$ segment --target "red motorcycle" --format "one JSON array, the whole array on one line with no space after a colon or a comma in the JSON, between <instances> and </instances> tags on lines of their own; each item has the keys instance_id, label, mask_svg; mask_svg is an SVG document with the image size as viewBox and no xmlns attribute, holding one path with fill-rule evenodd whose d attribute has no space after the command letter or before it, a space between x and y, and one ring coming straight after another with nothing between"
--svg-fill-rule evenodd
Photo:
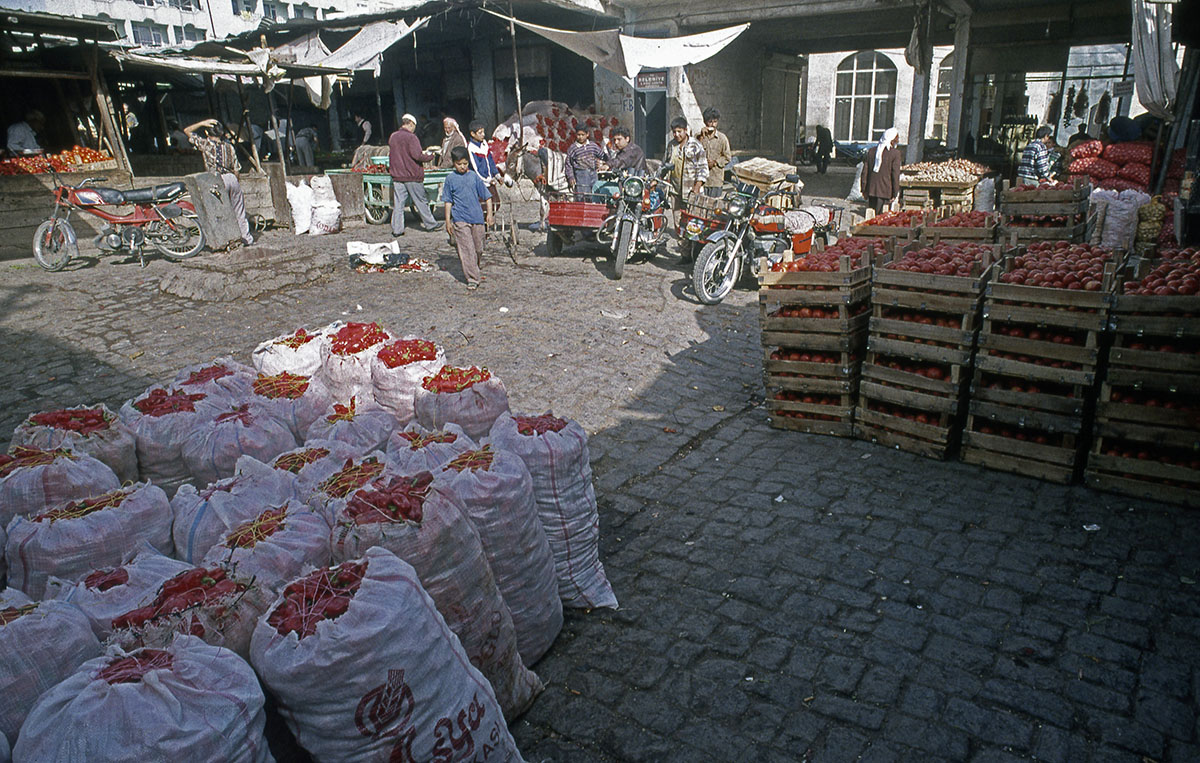
<instances>
[{"instance_id":1,"label":"red motorcycle","mask_svg":"<svg viewBox=\"0 0 1200 763\"><path fill-rule=\"evenodd\" d=\"M192 202L182 198L188 193L183 181L130 190L123 190L92 185L106 178L87 178L75 186L64 185L54 172L55 184L54 192L55 206L50 217L37 228L33 243L33 253L40 266L49 271L59 271L79 254L75 231L68 220L73 210L90 214L103 220L105 225L93 242L102 250L132 253L145 266L143 246L148 244L169 259L178 261L192 257L204 249L205 239ZM109 207L133 206L131 211L105 210Z\"/></svg>"}]
</instances>

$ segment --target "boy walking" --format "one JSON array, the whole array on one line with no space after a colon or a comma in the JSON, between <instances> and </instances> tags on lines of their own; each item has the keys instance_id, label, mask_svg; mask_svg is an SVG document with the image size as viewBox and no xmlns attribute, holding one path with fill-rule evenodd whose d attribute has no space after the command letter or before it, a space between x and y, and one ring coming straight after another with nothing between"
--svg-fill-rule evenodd
<instances>
[{"instance_id":1,"label":"boy walking","mask_svg":"<svg viewBox=\"0 0 1200 763\"><path fill-rule=\"evenodd\" d=\"M480 257L483 249L486 226L493 222L493 210L491 194L483 180L477 173L471 171L470 154L465 146L456 146L450 151L454 172L445 179L441 199L445 204L445 221L451 240L455 244L469 291L475 291L483 278L480 268ZM486 217L483 208L481 203L486 203Z\"/></svg>"}]
</instances>

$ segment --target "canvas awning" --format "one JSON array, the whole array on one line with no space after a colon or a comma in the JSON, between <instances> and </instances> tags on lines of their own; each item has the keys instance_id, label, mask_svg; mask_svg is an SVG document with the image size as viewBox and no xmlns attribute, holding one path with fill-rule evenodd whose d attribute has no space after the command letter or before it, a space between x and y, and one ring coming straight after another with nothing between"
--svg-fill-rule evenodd
<instances>
[{"instance_id":1,"label":"canvas awning","mask_svg":"<svg viewBox=\"0 0 1200 763\"><path fill-rule=\"evenodd\" d=\"M662 69L698 63L715 55L732 42L749 27L749 23L697 34L668 38L647 38L625 35L616 30L589 32L576 32L545 27L516 19L510 19L515 23L588 59L594 63L627 79L632 78L643 69ZM507 20L511 17L488 10L496 16Z\"/></svg>"},{"instance_id":2,"label":"canvas awning","mask_svg":"<svg viewBox=\"0 0 1200 763\"><path fill-rule=\"evenodd\" d=\"M353 37L319 63L323 66L357 71L372 70L378 77L383 52L402 39L426 24L430 18L424 17L415 20L411 24L402 20L396 21L381 20L366 25Z\"/></svg>"}]
</instances>

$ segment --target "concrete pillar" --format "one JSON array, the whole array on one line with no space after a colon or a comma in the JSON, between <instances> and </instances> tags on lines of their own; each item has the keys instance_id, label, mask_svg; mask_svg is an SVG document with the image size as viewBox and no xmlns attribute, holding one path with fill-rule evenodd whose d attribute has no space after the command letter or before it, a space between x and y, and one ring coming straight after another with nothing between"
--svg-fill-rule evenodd
<instances>
[{"instance_id":1,"label":"concrete pillar","mask_svg":"<svg viewBox=\"0 0 1200 763\"><path fill-rule=\"evenodd\" d=\"M962 120L964 94L966 90L969 52L969 36L971 15L957 15L955 21L954 57L950 98L947 122L947 134L946 145L950 148L961 148L963 139Z\"/></svg>"},{"instance_id":2,"label":"concrete pillar","mask_svg":"<svg viewBox=\"0 0 1200 763\"><path fill-rule=\"evenodd\" d=\"M923 146L928 108L931 75L930 72L914 72L913 79L905 163L913 163L921 161L923 157Z\"/></svg>"},{"instance_id":3,"label":"concrete pillar","mask_svg":"<svg viewBox=\"0 0 1200 763\"><path fill-rule=\"evenodd\" d=\"M508 116L498 114L495 86L493 48L495 41L491 38L481 38L470 42L473 117L492 126Z\"/></svg>"},{"instance_id":4,"label":"concrete pillar","mask_svg":"<svg viewBox=\"0 0 1200 763\"><path fill-rule=\"evenodd\" d=\"M331 93L330 100L330 105L328 109L329 128L331 139L331 147L333 151L340 151L342 148L342 136L340 124L339 107L338 99L336 93Z\"/></svg>"}]
</instances>

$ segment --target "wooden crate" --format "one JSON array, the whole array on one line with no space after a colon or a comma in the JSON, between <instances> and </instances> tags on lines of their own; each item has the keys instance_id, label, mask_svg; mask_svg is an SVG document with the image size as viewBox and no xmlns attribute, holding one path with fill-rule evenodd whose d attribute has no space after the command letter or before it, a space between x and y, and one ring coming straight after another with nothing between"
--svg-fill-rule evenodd
<instances>
[{"instance_id":1,"label":"wooden crate","mask_svg":"<svg viewBox=\"0 0 1200 763\"><path fill-rule=\"evenodd\" d=\"M769 390L766 402L769 426L777 428L816 434L825 434L850 438L853 434L853 395L845 394L839 396L840 405L824 405L772 399ZM826 418L803 418L787 414L799 414L803 416L818 416Z\"/></svg>"},{"instance_id":2,"label":"wooden crate","mask_svg":"<svg viewBox=\"0 0 1200 763\"><path fill-rule=\"evenodd\" d=\"M1097 425L1098 435L1088 457L1084 478L1087 484L1109 491L1200 508L1200 469L1194 467L1197 459L1189 458L1189 464L1170 463L1162 459L1164 449L1191 456L1200 450L1200 430L1192 429L1187 430L1118 422L1104 422ZM1148 458L1131 457L1109 453L1114 447L1123 449L1131 445L1141 446Z\"/></svg>"},{"instance_id":3,"label":"wooden crate","mask_svg":"<svg viewBox=\"0 0 1200 763\"><path fill-rule=\"evenodd\" d=\"M1089 198L1091 191L1090 179L1085 176L1075 176L1072 180L1072 187L1068 189L1013 191L1011 181L1004 181L997 199L1002 203L1007 202L1063 202L1076 201Z\"/></svg>"},{"instance_id":4,"label":"wooden crate","mask_svg":"<svg viewBox=\"0 0 1200 763\"><path fill-rule=\"evenodd\" d=\"M988 468L1033 477L1064 484L1070 483L1074 477L1079 459L1076 437L1070 435L1060 435L1060 444L1043 444L992 433L983 433L976 428L976 416L969 414L962 436L961 460Z\"/></svg>"},{"instance_id":5,"label":"wooden crate","mask_svg":"<svg viewBox=\"0 0 1200 763\"><path fill-rule=\"evenodd\" d=\"M764 381L767 388L772 389L827 393L854 393L857 389L862 357L860 349L828 351L822 353L838 355L838 362L833 363L771 358L776 351L767 347L764 352ZM779 352L801 355L810 354L799 348L778 348Z\"/></svg>"},{"instance_id":6,"label":"wooden crate","mask_svg":"<svg viewBox=\"0 0 1200 763\"><path fill-rule=\"evenodd\" d=\"M877 216L873 210L868 208L863 219L859 222L851 226L851 235L857 237L880 237L887 238L894 237L905 240L911 240L917 237L924 222L924 215L921 222L909 227L905 227L886 225L878 225L871 223ZM932 216L933 211L929 209L928 216Z\"/></svg>"},{"instance_id":7,"label":"wooden crate","mask_svg":"<svg viewBox=\"0 0 1200 763\"><path fill-rule=\"evenodd\" d=\"M930 222L922 227L922 237L934 243L940 240L962 239L986 242L992 242L996 240L998 229L998 217L994 212L987 216L984 227L977 227L939 226ZM951 216L940 209L937 220L942 220Z\"/></svg>"},{"instance_id":8,"label":"wooden crate","mask_svg":"<svg viewBox=\"0 0 1200 763\"><path fill-rule=\"evenodd\" d=\"M990 386L989 380L999 378L1012 379L1004 374L996 374L980 368L975 368L969 394L973 402L988 403L1022 409L1030 409L1083 420L1087 403L1090 396L1090 385L1074 384L1055 384L1063 389L1057 392L1035 391ZM1036 387L1045 385L1027 385Z\"/></svg>"},{"instance_id":9,"label":"wooden crate","mask_svg":"<svg viewBox=\"0 0 1200 763\"><path fill-rule=\"evenodd\" d=\"M1061 226L1041 227L1014 225L1011 221L1011 213L1001 212L999 229L998 230L1000 239L1006 241L1064 240L1074 243L1082 243L1089 240L1097 222L1096 214L1087 215L1084 219Z\"/></svg>"},{"instance_id":10,"label":"wooden crate","mask_svg":"<svg viewBox=\"0 0 1200 763\"><path fill-rule=\"evenodd\" d=\"M960 430L961 420L959 416L961 401L957 390L948 395L928 389L928 384L921 387L907 387L880 380L880 371L894 371L895 369L875 368L871 377L865 377L860 384L858 406L855 413L855 437L931 458L943 459L948 456ZM891 408L902 408L914 414L926 417L927 421L918 421L886 411L873 409L872 402Z\"/></svg>"},{"instance_id":11,"label":"wooden crate","mask_svg":"<svg viewBox=\"0 0 1200 763\"><path fill-rule=\"evenodd\" d=\"M783 317L775 314L779 307L778 303L760 302L760 324L764 339L764 344L768 343L766 334L773 334L777 332L810 333L854 334L866 330L870 318L867 303L861 302L854 305L840 304L827 306L819 309L837 310L837 318ZM785 344L772 340L771 344Z\"/></svg>"}]
</instances>

